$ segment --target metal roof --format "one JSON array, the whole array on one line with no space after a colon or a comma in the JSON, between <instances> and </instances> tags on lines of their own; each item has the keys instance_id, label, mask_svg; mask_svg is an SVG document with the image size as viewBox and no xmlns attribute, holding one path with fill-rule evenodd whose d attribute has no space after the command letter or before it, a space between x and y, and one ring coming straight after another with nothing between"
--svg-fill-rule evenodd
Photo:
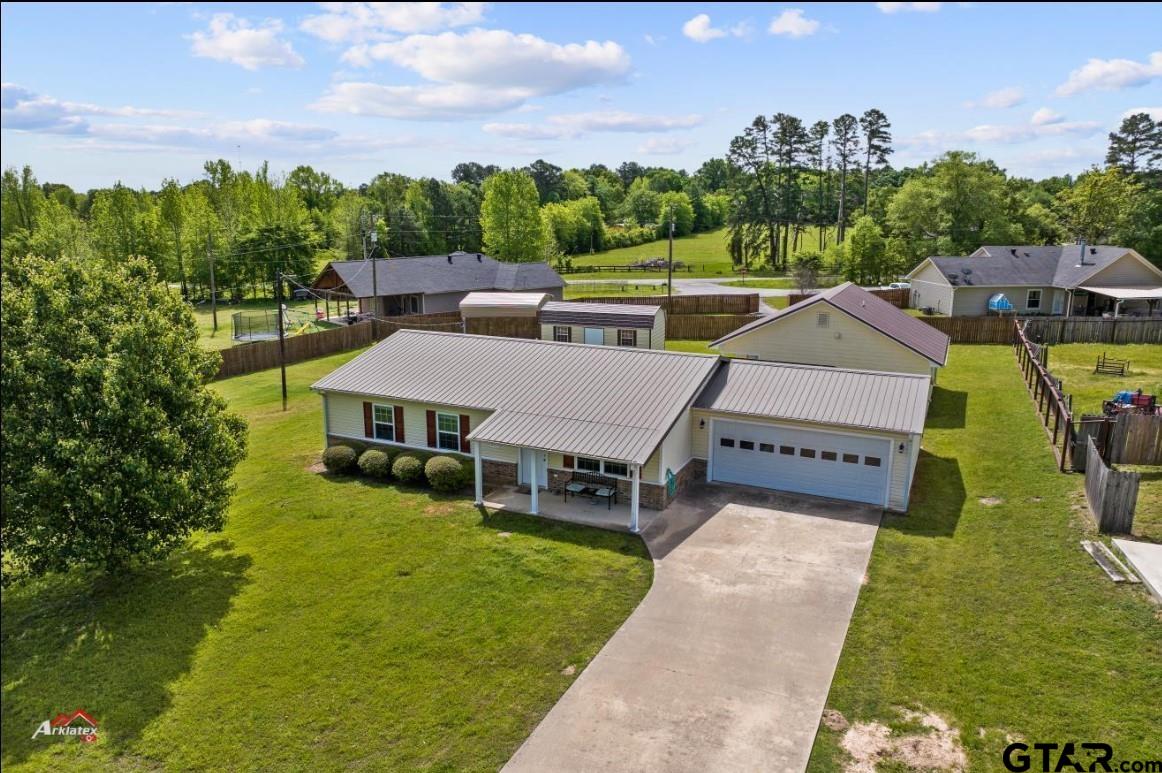
<instances>
[{"instance_id":1,"label":"metal roof","mask_svg":"<svg viewBox=\"0 0 1162 773\"><path fill-rule=\"evenodd\" d=\"M503 316L514 317L535 317L541 307L550 296L545 293L487 292L470 292L460 301L459 306L462 316L469 317Z\"/></svg>"},{"instance_id":2,"label":"metal roof","mask_svg":"<svg viewBox=\"0 0 1162 773\"><path fill-rule=\"evenodd\" d=\"M661 306L622 304L549 301L542 307L540 317L542 323L553 324L586 325L605 327L634 328L652 328L656 317L661 311Z\"/></svg>"},{"instance_id":3,"label":"metal roof","mask_svg":"<svg viewBox=\"0 0 1162 773\"><path fill-rule=\"evenodd\" d=\"M1092 293L1108 296L1120 300L1149 300L1162 298L1162 286L1150 288L1142 287L1099 287L1083 286L1079 288Z\"/></svg>"},{"instance_id":4,"label":"metal roof","mask_svg":"<svg viewBox=\"0 0 1162 773\"><path fill-rule=\"evenodd\" d=\"M470 433L470 438L643 464L715 369L718 357L623 347L594 346L502 337L406 330L394 334L312 385L314 389L492 411L493 415Z\"/></svg>"},{"instance_id":5,"label":"metal roof","mask_svg":"<svg viewBox=\"0 0 1162 773\"><path fill-rule=\"evenodd\" d=\"M935 256L928 258L954 286L1036 286L1073 288L1090 276L1133 251L1128 248L1109 245L1075 245L985 245L969 256ZM955 275L954 282L949 275Z\"/></svg>"},{"instance_id":6,"label":"metal roof","mask_svg":"<svg viewBox=\"0 0 1162 773\"><path fill-rule=\"evenodd\" d=\"M545 263L503 263L483 254L458 252L447 255L390 258L371 261L331 261L311 286L317 287L331 270L354 297L364 298L373 296L373 285L380 295L415 294L434 294L483 290L515 291L536 290L554 290L564 287L564 280ZM369 262L374 264L374 284Z\"/></svg>"},{"instance_id":7,"label":"metal roof","mask_svg":"<svg viewBox=\"0 0 1162 773\"><path fill-rule=\"evenodd\" d=\"M932 326L904 312L885 300L850 282L845 283L810 296L795 304L747 324L711 343L716 346L735 337L776 321L817 303L825 302L939 365L946 364L950 338Z\"/></svg>"},{"instance_id":8,"label":"metal roof","mask_svg":"<svg viewBox=\"0 0 1162 773\"><path fill-rule=\"evenodd\" d=\"M695 407L715 411L750 416L909 434L922 434L928 403L929 379L923 375L901 374L732 359L724 362L719 371L695 402Z\"/></svg>"}]
</instances>

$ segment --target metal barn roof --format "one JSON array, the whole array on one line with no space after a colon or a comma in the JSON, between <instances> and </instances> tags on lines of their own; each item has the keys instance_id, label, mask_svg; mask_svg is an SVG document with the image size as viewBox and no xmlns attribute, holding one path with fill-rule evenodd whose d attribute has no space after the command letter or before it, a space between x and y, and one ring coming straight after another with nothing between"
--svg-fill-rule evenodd
<instances>
[{"instance_id":1,"label":"metal barn roof","mask_svg":"<svg viewBox=\"0 0 1162 773\"><path fill-rule=\"evenodd\" d=\"M567 325L585 325L605 327L632 328L652 328L656 317L662 310L660 306L608 303L565 302L549 301L541 308L541 323Z\"/></svg>"},{"instance_id":2,"label":"metal barn roof","mask_svg":"<svg viewBox=\"0 0 1162 773\"><path fill-rule=\"evenodd\" d=\"M481 317L492 316L515 317L536 317L541 307L550 296L545 293L471 292L458 303L462 317Z\"/></svg>"}]
</instances>

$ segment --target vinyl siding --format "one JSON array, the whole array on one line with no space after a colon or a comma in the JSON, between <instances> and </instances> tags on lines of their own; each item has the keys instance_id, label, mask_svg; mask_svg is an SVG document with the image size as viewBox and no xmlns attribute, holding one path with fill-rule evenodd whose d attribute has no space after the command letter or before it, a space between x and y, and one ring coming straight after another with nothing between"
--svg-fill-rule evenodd
<instances>
[{"instance_id":1,"label":"vinyl siding","mask_svg":"<svg viewBox=\"0 0 1162 773\"><path fill-rule=\"evenodd\" d=\"M824 302L819 302L724 342L719 348L725 354L769 361L904 373L929 374L930 362L922 356ZM817 315L821 313L829 313L829 323L827 328L817 327Z\"/></svg>"},{"instance_id":2,"label":"vinyl siding","mask_svg":"<svg viewBox=\"0 0 1162 773\"><path fill-rule=\"evenodd\" d=\"M1039 287L1017 286L1012 287L958 286L955 290L952 316L985 316L988 312L988 299L997 292L1004 293L1012 304L1017 314L1050 314L1052 310L1052 301L1055 290L1049 286ZM1026 305L1028 290L1042 290L1041 308L1029 310Z\"/></svg>"},{"instance_id":3,"label":"vinyl siding","mask_svg":"<svg viewBox=\"0 0 1162 773\"><path fill-rule=\"evenodd\" d=\"M665 483L665 473L667 469L677 474L692 457L692 429L691 414L693 409L686 409L663 440L660 449L660 459L657 468L657 480ZM656 451L655 456L659 455Z\"/></svg>"},{"instance_id":4,"label":"vinyl siding","mask_svg":"<svg viewBox=\"0 0 1162 773\"><path fill-rule=\"evenodd\" d=\"M651 336L651 347L655 349L665 349L666 329L666 315L665 311L661 311L656 315Z\"/></svg>"},{"instance_id":5,"label":"vinyl siding","mask_svg":"<svg viewBox=\"0 0 1162 773\"><path fill-rule=\"evenodd\" d=\"M1132 255L1127 254L1079 284L1097 287L1117 287L1154 286L1162 284L1162 277Z\"/></svg>"},{"instance_id":6,"label":"vinyl siding","mask_svg":"<svg viewBox=\"0 0 1162 773\"><path fill-rule=\"evenodd\" d=\"M910 306L914 308L932 307L937 313L948 314L953 305L953 288L946 284L924 280L912 279L911 286Z\"/></svg>"},{"instance_id":7,"label":"vinyl siding","mask_svg":"<svg viewBox=\"0 0 1162 773\"><path fill-rule=\"evenodd\" d=\"M664 337L661 345L656 344L651 347L651 330L637 328L637 349L664 349ZM610 346L617 346L617 338L618 328L612 327L602 327L603 335L603 345ZM571 325L571 343L584 343L584 334L585 326ZM541 324L541 340L554 341L553 329L559 325L545 323Z\"/></svg>"}]
</instances>

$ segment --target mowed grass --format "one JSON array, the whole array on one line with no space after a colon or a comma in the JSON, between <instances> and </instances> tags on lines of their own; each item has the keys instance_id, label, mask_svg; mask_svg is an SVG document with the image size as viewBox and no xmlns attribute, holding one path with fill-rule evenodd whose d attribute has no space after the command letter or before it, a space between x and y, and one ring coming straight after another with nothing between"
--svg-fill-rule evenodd
<instances>
[{"instance_id":1,"label":"mowed grass","mask_svg":"<svg viewBox=\"0 0 1162 773\"><path fill-rule=\"evenodd\" d=\"M700 277L731 276L736 274L728 250L728 230L724 228L674 239L674 260L683 262L687 267L675 272L675 276L690 277ZM597 253L571 256L574 267L597 266L619 266L656 258L666 258L668 254L668 240L661 239L638 246L615 249ZM810 226L800 238L799 250L792 250L792 255L818 251L818 229ZM626 278L626 272L600 272L594 271L569 276ZM633 276L665 275L663 270L643 272L635 272ZM829 243L834 243L834 228L830 228Z\"/></svg>"},{"instance_id":2,"label":"mowed grass","mask_svg":"<svg viewBox=\"0 0 1162 773\"><path fill-rule=\"evenodd\" d=\"M515 515L481 516L468 499L323 475L309 469L317 460L322 439L320 400L307 386L352 356L348 353L289 367L290 410L281 412L277 370L220 382L217 387L249 422L250 451L236 473L237 489L224 532L200 535L172 558L117 578L75 573L3 590L2 761L5 770L129 770L162 769L273 770L496 770L504 763L642 598L651 581L652 567L640 538ZM100 741L30 739L39 722L75 708L86 708L99 722Z\"/></svg>"},{"instance_id":3,"label":"mowed grass","mask_svg":"<svg viewBox=\"0 0 1162 773\"><path fill-rule=\"evenodd\" d=\"M798 284L793 277L767 277L769 278L741 279L722 282L723 285L734 287L747 287L759 289L790 289L798 291ZM829 276L820 278L815 284L815 288L825 288L834 286L839 281L839 277Z\"/></svg>"},{"instance_id":4,"label":"mowed grass","mask_svg":"<svg viewBox=\"0 0 1162 773\"><path fill-rule=\"evenodd\" d=\"M233 340L232 314L239 311L249 311L253 312L266 311L273 312L276 307L275 301L268 299L251 299L235 304L219 304L217 311L218 330L214 331L213 310L208 302L199 303L192 306L199 333L199 342L204 349L219 350L233 347L237 342ZM302 319L304 314L314 315L314 301L287 301L286 304L293 320ZM292 334L292 330L288 329L287 333Z\"/></svg>"},{"instance_id":5,"label":"mowed grass","mask_svg":"<svg viewBox=\"0 0 1162 773\"><path fill-rule=\"evenodd\" d=\"M1049 347L1048 369L1054 376L1063 380L1063 390L1073 395L1073 409L1075 414L1090 413L1100 414L1103 400L1110 400L1117 391L1142 389L1144 393L1162 396L1162 346L1147 344L1110 345L1106 344L1063 344ZM1126 377L1098 374L1094 373L1097 360L1103 353L1114 359L1130 360Z\"/></svg>"},{"instance_id":6,"label":"mowed grass","mask_svg":"<svg viewBox=\"0 0 1162 773\"><path fill-rule=\"evenodd\" d=\"M902 725L896 707L933 710L958 730L972 770L998 770L1009 736L1033 742L1099 741L1112 745L1117 759L1156 759L1162 734L1162 621L1141 586L1113 585L1079 546L1079 540L1097 536L1085 507L1081 476L1059 473L1008 346L954 346L931 404L909 515L884 517L827 703L851 721L880 721L899 731L916 732L916 725ZM843 734L820 727L809 771L841 771L848 757L838 746ZM992 497L1001 501L991 506L981 500Z\"/></svg>"},{"instance_id":7,"label":"mowed grass","mask_svg":"<svg viewBox=\"0 0 1162 773\"><path fill-rule=\"evenodd\" d=\"M624 281L585 281L577 282L571 281L564 287L564 296L566 300L586 298L617 296L654 296L666 294L668 283L664 281L656 282Z\"/></svg>"}]
</instances>

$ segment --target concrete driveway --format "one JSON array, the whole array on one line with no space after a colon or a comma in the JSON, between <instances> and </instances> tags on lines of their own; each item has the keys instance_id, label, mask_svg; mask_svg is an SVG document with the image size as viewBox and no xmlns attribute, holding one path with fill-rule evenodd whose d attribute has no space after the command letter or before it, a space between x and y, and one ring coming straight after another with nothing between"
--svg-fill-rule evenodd
<instances>
[{"instance_id":1,"label":"concrete driveway","mask_svg":"<svg viewBox=\"0 0 1162 773\"><path fill-rule=\"evenodd\" d=\"M723 485L700 485L677 501L643 533L655 562L655 581L643 601L569 689L504 768L509 771L801 771L805 768L880 520L880 510L864 506Z\"/></svg>"}]
</instances>

